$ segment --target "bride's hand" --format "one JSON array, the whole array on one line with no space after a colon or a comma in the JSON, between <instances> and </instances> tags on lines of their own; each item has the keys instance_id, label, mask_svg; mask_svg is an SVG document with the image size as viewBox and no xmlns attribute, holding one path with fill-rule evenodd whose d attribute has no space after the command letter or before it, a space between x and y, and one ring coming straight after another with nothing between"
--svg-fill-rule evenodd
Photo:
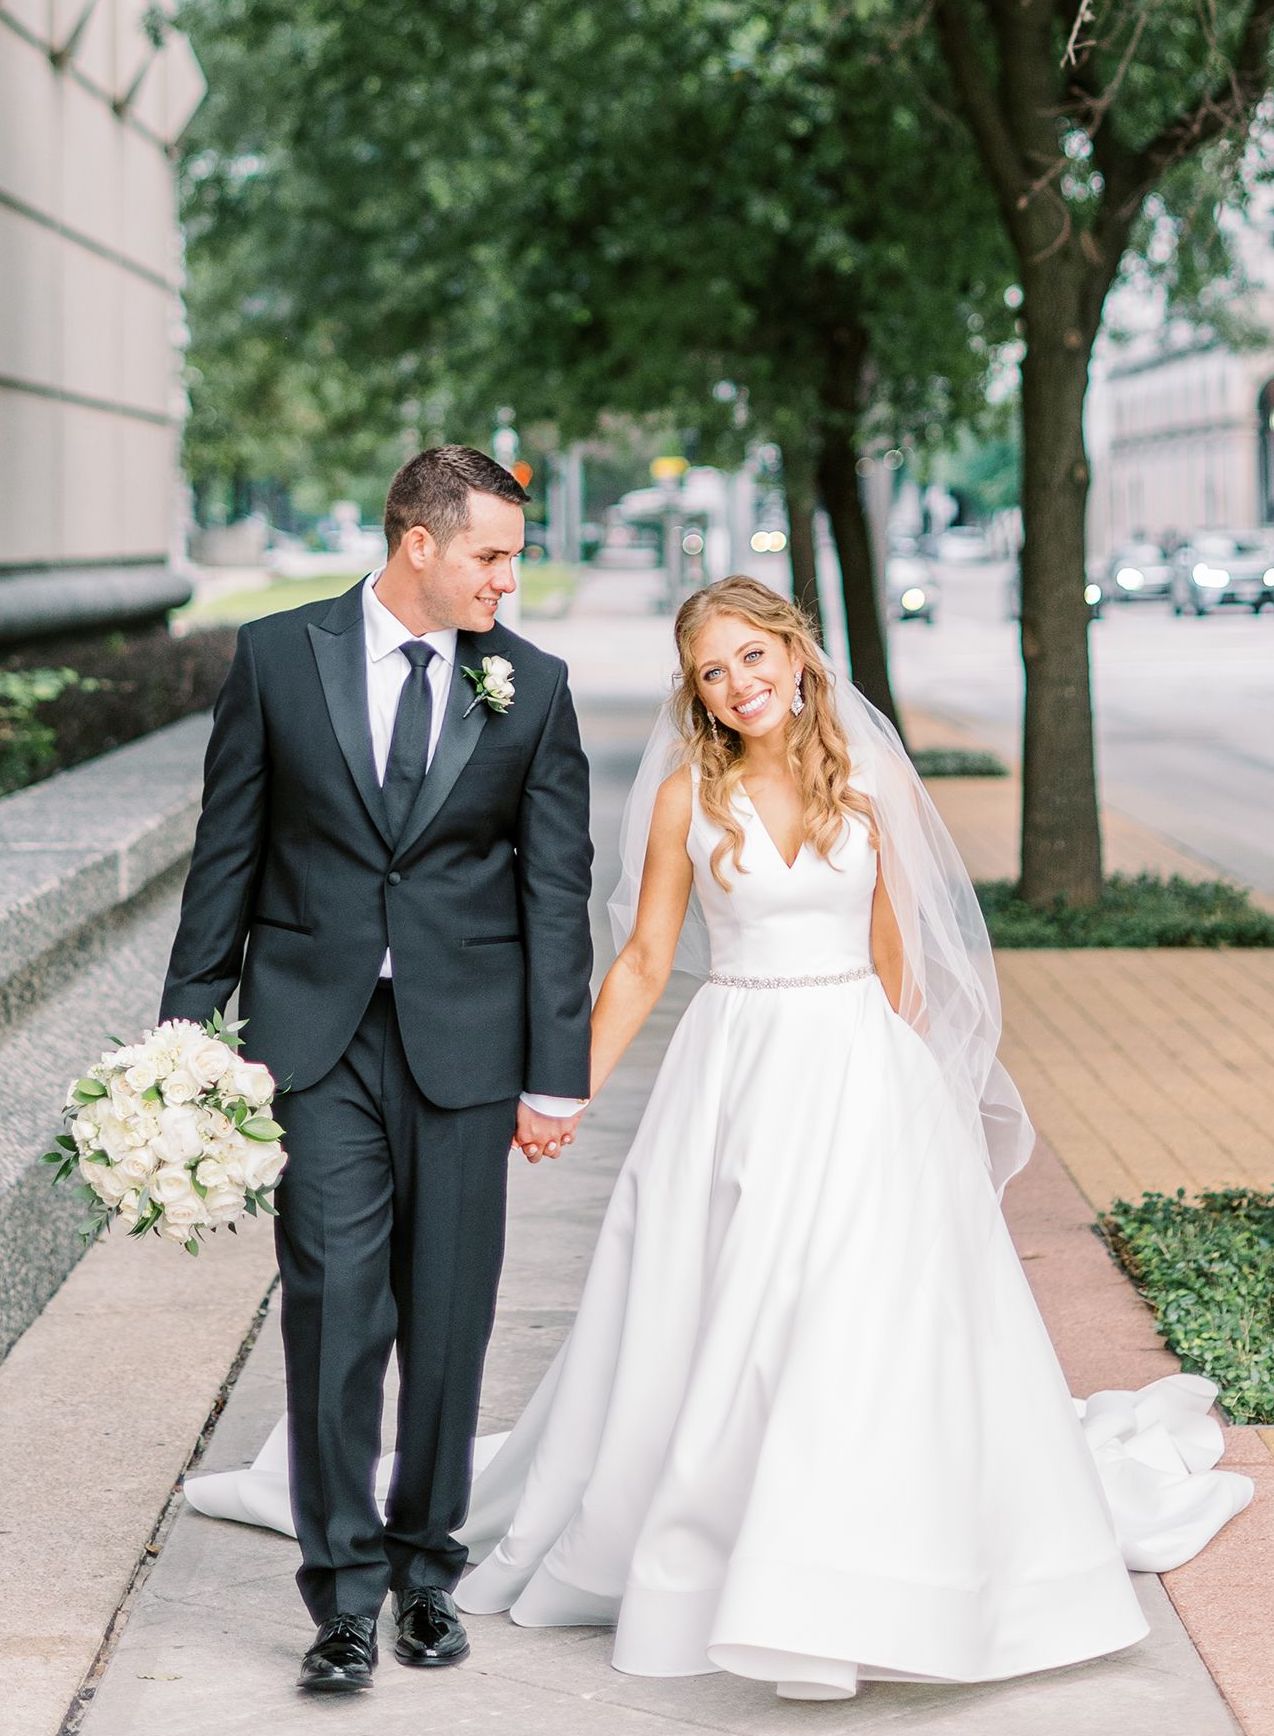
<instances>
[{"instance_id":1,"label":"bride's hand","mask_svg":"<svg viewBox=\"0 0 1274 1736\"><path fill-rule=\"evenodd\" d=\"M523 1102L519 1104L514 1143L519 1147L530 1162L538 1162L542 1154L554 1159L564 1147L572 1143L581 1115L560 1119L540 1114Z\"/></svg>"}]
</instances>

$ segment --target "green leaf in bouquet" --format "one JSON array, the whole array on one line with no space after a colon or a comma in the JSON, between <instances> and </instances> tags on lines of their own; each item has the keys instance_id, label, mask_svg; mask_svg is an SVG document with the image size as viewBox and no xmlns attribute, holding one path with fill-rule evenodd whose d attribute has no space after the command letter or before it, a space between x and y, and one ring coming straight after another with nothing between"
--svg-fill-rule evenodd
<instances>
[{"instance_id":1,"label":"green leaf in bouquet","mask_svg":"<svg viewBox=\"0 0 1274 1736\"><path fill-rule=\"evenodd\" d=\"M190 1169L190 1178L192 1187L195 1192L201 1199L206 1198L208 1191L207 1187L198 1180L193 1169L188 1166Z\"/></svg>"},{"instance_id":2,"label":"green leaf in bouquet","mask_svg":"<svg viewBox=\"0 0 1274 1736\"><path fill-rule=\"evenodd\" d=\"M256 1217L257 1213L257 1203L255 1197L250 1193L245 1194L245 1210L248 1216Z\"/></svg>"},{"instance_id":3,"label":"green leaf in bouquet","mask_svg":"<svg viewBox=\"0 0 1274 1736\"><path fill-rule=\"evenodd\" d=\"M265 1190L254 1190L248 1197L255 1200L260 1209L270 1216L279 1216L278 1212L270 1200Z\"/></svg>"},{"instance_id":4,"label":"green leaf in bouquet","mask_svg":"<svg viewBox=\"0 0 1274 1736\"><path fill-rule=\"evenodd\" d=\"M88 1183L83 1183L77 1190L78 1196L86 1203L91 1205L100 1203L99 1197L94 1189Z\"/></svg>"},{"instance_id":5,"label":"green leaf in bouquet","mask_svg":"<svg viewBox=\"0 0 1274 1736\"><path fill-rule=\"evenodd\" d=\"M123 1048L128 1046L123 1039L113 1035L108 1035L108 1040L118 1048Z\"/></svg>"},{"instance_id":6,"label":"green leaf in bouquet","mask_svg":"<svg viewBox=\"0 0 1274 1736\"><path fill-rule=\"evenodd\" d=\"M257 1141L271 1143L276 1141L282 1137L284 1130L281 1125L266 1115L253 1115L242 1123L241 1130L245 1136Z\"/></svg>"},{"instance_id":7,"label":"green leaf in bouquet","mask_svg":"<svg viewBox=\"0 0 1274 1736\"><path fill-rule=\"evenodd\" d=\"M64 1150L73 1153L77 1152L77 1147L74 1138L67 1134L61 1134L56 1137L56 1144Z\"/></svg>"},{"instance_id":8,"label":"green leaf in bouquet","mask_svg":"<svg viewBox=\"0 0 1274 1736\"><path fill-rule=\"evenodd\" d=\"M144 1102L157 1102L162 1100L162 1092L159 1085L155 1084L145 1090L141 1095Z\"/></svg>"},{"instance_id":9,"label":"green leaf in bouquet","mask_svg":"<svg viewBox=\"0 0 1274 1736\"><path fill-rule=\"evenodd\" d=\"M86 1103L98 1100L108 1095L108 1089L106 1085L95 1079L86 1076L76 1081L72 1094L80 1103Z\"/></svg>"},{"instance_id":10,"label":"green leaf in bouquet","mask_svg":"<svg viewBox=\"0 0 1274 1736\"><path fill-rule=\"evenodd\" d=\"M85 1160L91 1163L109 1165L111 1160L105 1152L101 1150L93 1150L85 1154Z\"/></svg>"},{"instance_id":11,"label":"green leaf in bouquet","mask_svg":"<svg viewBox=\"0 0 1274 1736\"><path fill-rule=\"evenodd\" d=\"M183 1244L185 1250L193 1256L197 1256L200 1251L200 1247L198 1239L193 1236Z\"/></svg>"}]
</instances>

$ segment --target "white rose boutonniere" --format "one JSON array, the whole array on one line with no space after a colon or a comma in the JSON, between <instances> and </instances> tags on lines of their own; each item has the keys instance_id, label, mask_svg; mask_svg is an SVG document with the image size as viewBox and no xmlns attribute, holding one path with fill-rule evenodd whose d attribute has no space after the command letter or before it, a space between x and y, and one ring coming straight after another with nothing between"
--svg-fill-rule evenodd
<instances>
[{"instance_id":1,"label":"white rose boutonniere","mask_svg":"<svg viewBox=\"0 0 1274 1736\"><path fill-rule=\"evenodd\" d=\"M463 666L462 673L474 684L475 696L463 715L467 717L477 704L484 702L495 712L502 714L510 709L514 701L513 665L506 659L498 656L483 657L481 671Z\"/></svg>"}]
</instances>

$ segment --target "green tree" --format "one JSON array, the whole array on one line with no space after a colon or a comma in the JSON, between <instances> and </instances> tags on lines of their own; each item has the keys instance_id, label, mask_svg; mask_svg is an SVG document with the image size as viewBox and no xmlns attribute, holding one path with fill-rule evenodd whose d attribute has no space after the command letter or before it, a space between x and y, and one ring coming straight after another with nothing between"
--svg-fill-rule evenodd
<instances>
[{"instance_id":1,"label":"green tree","mask_svg":"<svg viewBox=\"0 0 1274 1736\"><path fill-rule=\"evenodd\" d=\"M1147 196L1157 190L1160 221L1171 223L1201 184L1228 183L1269 82L1274 0L1200 6L1192 0L1011 0L933 0L932 16L962 109L997 200L1023 293L1022 651L1027 679L1023 744L1022 896L1035 905L1096 903L1102 880L1083 575L1085 513L1089 479L1082 424L1090 359L1108 294L1144 226ZM1183 291L1199 299L1199 257L1215 257L1216 226L1184 224L1177 259ZM898 9L914 26L919 16L909 7Z\"/></svg>"},{"instance_id":2,"label":"green tree","mask_svg":"<svg viewBox=\"0 0 1274 1736\"><path fill-rule=\"evenodd\" d=\"M390 371L401 395L429 407L432 422L484 436L493 404L511 402L525 420L554 420L564 440L589 435L605 412L666 415L697 430L701 454L727 460L757 434L780 443L793 526L798 594L810 595L812 505L821 494L837 537L855 680L888 711L893 707L856 470L865 442L946 427L976 408L1012 268L993 207L957 123L934 106L938 55L929 48L900 63L881 24L817 0L788 0L765 11L708 0L634 0L622 8L585 8L560 0L524 7L505 0L404 10L399 0L367 0L354 12L261 0L199 1L186 16L218 97L191 142L188 207L193 243L213 255L249 234L259 303L282 330L316 332L347 362ZM711 389L724 379L746 389L747 429Z\"/></svg>"}]
</instances>

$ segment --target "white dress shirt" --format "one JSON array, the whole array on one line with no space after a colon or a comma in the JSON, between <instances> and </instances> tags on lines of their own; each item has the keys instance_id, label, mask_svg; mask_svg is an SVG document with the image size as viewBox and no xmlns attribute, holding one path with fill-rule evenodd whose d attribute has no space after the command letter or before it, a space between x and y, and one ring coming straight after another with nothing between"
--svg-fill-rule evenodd
<instances>
[{"instance_id":1,"label":"white dress shirt","mask_svg":"<svg viewBox=\"0 0 1274 1736\"><path fill-rule=\"evenodd\" d=\"M430 734L427 751L426 770L433 759L441 733L456 659L457 633L454 627L415 636L380 600L374 587L383 568L367 576L362 593L369 720L377 782L383 783L389 756L398 702L411 665L399 647L412 637L430 645L434 652L426 670L431 696ZM573 1116L583 1106L582 1100L551 1097L535 1093L522 1093L522 1100L537 1113L558 1118ZM387 949L380 971L381 978L392 977L392 960Z\"/></svg>"}]
</instances>

